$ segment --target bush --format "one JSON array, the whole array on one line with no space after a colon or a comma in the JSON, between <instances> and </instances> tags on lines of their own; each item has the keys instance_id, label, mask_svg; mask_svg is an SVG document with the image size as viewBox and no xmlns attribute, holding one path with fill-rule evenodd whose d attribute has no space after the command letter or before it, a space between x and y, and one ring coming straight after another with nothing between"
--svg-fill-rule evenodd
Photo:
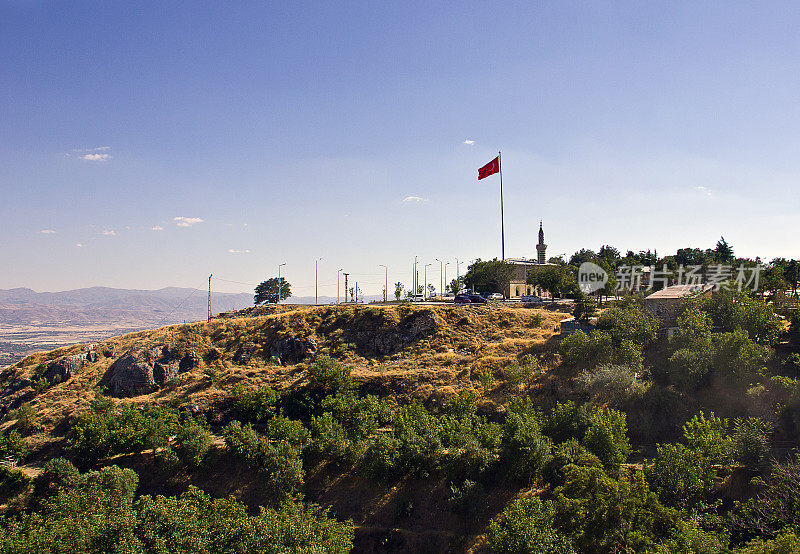
<instances>
[{"instance_id":1,"label":"bush","mask_svg":"<svg viewBox=\"0 0 800 554\"><path fill-rule=\"evenodd\" d=\"M593 414L590 425L586 432L583 441L584 446L601 460L605 469L614 476L618 474L620 465L626 461L631 452L631 448L627 435L626 414L613 409L602 409Z\"/></svg>"},{"instance_id":2,"label":"bush","mask_svg":"<svg viewBox=\"0 0 800 554\"><path fill-rule=\"evenodd\" d=\"M793 352L782 361L782 365L785 371L789 373L793 376L800 376L800 356L797 352Z\"/></svg>"},{"instance_id":3,"label":"bush","mask_svg":"<svg viewBox=\"0 0 800 554\"><path fill-rule=\"evenodd\" d=\"M54 495L63 489L71 489L76 487L83 482L79 471L70 461L64 458L56 458L45 463L43 470L34 480L34 494L40 498Z\"/></svg>"},{"instance_id":4,"label":"bush","mask_svg":"<svg viewBox=\"0 0 800 554\"><path fill-rule=\"evenodd\" d=\"M700 414L696 415L683 426L683 439L687 448L696 452L703 458L708 460L712 464L725 465L731 462L734 448L733 439L727 434L728 420L716 417L712 411L707 418L701 411Z\"/></svg>"},{"instance_id":5,"label":"bush","mask_svg":"<svg viewBox=\"0 0 800 554\"><path fill-rule=\"evenodd\" d=\"M16 430L12 430L1 435L0 436L0 457L11 457L17 461L21 460L26 456L28 449L24 440Z\"/></svg>"},{"instance_id":6,"label":"bush","mask_svg":"<svg viewBox=\"0 0 800 554\"><path fill-rule=\"evenodd\" d=\"M624 341L630 341L641 348L656 342L659 325L659 321L641 306L634 303L626 303L612 306L606 309L598 319L597 326L598 330L608 331L616 342L620 343Z\"/></svg>"},{"instance_id":7,"label":"bush","mask_svg":"<svg viewBox=\"0 0 800 554\"><path fill-rule=\"evenodd\" d=\"M709 459L702 457L697 451L689 449L680 444L665 444L657 446L657 456L645 470L645 475L650 486L658 495L661 502L670 506L685 507L694 503L703 492L710 486L713 476L712 468Z\"/></svg>"},{"instance_id":8,"label":"bush","mask_svg":"<svg viewBox=\"0 0 800 554\"><path fill-rule=\"evenodd\" d=\"M238 420L247 423L259 423L271 417L275 414L277 404L280 398L279 394L271 388L266 387L250 390L245 390L243 386L239 385L232 390L232 406L237 416Z\"/></svg>"},{"instance_id":9,"label":"bush","mask_svg":"<svg viewBox=\"0 0 800 554\"><path fill-rule=\"evenodd\" d=\"M333 416L331 412L325 412L320 416L312 417L310 428L312 439L308 446L308 451L319 456L328 456L332 458L336 461L342 461L346 456L351 445L347 432L344 428Z\"/></svg>"},{"instance_id":10,"label":"bush","mask_svg":"<svg viewBox=\"0 0 800 554\"><path fill-rule=\"evenodd\" d=\"M550 461L546 465L543 471L543 479L554 488L564 484L565 477L564 470L567 466L574 465L582 467L593 467L602 469L603 465L599 458L590 452L574 438L572 438L553 447L553 455Z\"/></svg>"},{"instance_id":11,"label":"bush","mask_svg":"<svg viewBox=\"0 0 800 554\"><path fill-rule=\"evenodd\" d=\"M769 451L770 445L770 435L772 431L772 425L760 418L749 417L747 418L737 418L734 422L734 431L733 435L735 458L737 461L750 468L757 468L766 457Z\"/></svg>"},{"instance_id":12,"label":"bush","mask_svg":"<svg viewBox=\"0 0 800 554\"><path fill-rule=\"evenodd\" d=\"M582 440L586 431L591 423L591 413L585 404L576 404L572 401L568 401L563 403L557 403L551 412L545 417L542 429L543 433L550 437L556 443L560 443L572 438Z\"/></svg>"},{"instance_id":13,"label":"bush","mask_svg":"<svg viewBox=\"0 0 800 554\"><path fill-rule=\"evenodd\" d=\"M186 414L181 420L181 425L177 432L172 449L181 463L191 468L198 467L202 462L204 458L211 446L211 434L208 426L204 419L196 419Z\"/></svg>"},{"instance_id":14,"label":"bush","mask_svg":"<svg viewBox=\"0 0 800 554\"><path fill-rule=\"evenodd\" d=\"M503 511L498 519L490 522L488 532L488 542L490 552L507 554L521 554L534 552L544 554L572 554L576 552L569 538L559 532L553 525L554 511L550 503L544 503L538 498L513 500Z\"/></svg>"},{"instance_id":15,"label":"bush","mask_svg":"<svg viewBox=\"0 0 800 554\"><path fill-rule=\"evenodd\" d=\"M0 467L0 498L4 499L4 502L13 497L27 490L31 481L24 473L18 469L12 469L4 467Z\"/></svg>"},{"instance_id":16,"label":"bush","mask_svg":"<svg viewBox=\"0 0 800 554\"><path fill-rule=\"evenodd\" d=\"M29 403L25 402L14 411L12 417L17 420L16 427L21 433L28 433L33 430L37 416L35 408Z\"/></svg>"},{"instance_id":17,"label":"bush","mask_svg":"<svg viewBox=\"0 0 800 554\"><path fill-rule=\"evenodd\" d=\"M283 440L274 446L268 438L256 432L249 423L243 427L237 420L225 427L223 434L226 446L231 453L252 469L258 471L263 481L263 485L266 490L280 499L302 488L304 474L300 452L297 447Z\"/></svg>"},{"instance_id":18,"label":"bush","mask_svg":"<svg viewBox=\"0 0 800 554\"><path fill-rule=\"evenodd\" d=\"M583 367L592 368L602 364L613 363L615 359L615 349L611 334L604 331L594 331L589 334L581 332L574 333L562 340L560 346L560 352L564 364L570 367Z\"/></svg>"},{"instance_id":19,"label":"bush","mask_svg":"<svg viewBox=\"0 0 800 554\"><path fill-rule=\"evenodd\" d=\"M350 439L363 439L374 433L376 429L389 423L392 419L392 413L386 402L375 396L369 395L363 398L359 398L353 393L341 393L324 398L320 408L322 412L330 412L333 416L347 431Z\"/></svg>"},{"instance_id":20,"label":"bush","mask_svg":"<svg viewBox=\"0 0 800 554\"><path fill-rule=\"evenodd\" d=\"M316 358L307 368L308 374L308 387L313 391L323 396L334 394L341 392L346 392L353 389L354 385L351 375L351 370L329 356L321 355Z\"/></svg>"},{"instance_id":21,"label":"bush","mask_svg":"<svg viewBox=\"0 0 800 554\"><path fill-rule=\"evenodd\" d=\"M502 454L502 459L509 469L509 475L513 478L528 482L532 482L540 477L545 466L551 457L552 444L548 438L542 434L539 419L533 416L512 413L508 416L503 428L503 434L501 442Z\"/></svg>"},{"instance_id":22,"label":"bush","mask_svg":"<svg viewBox=\"0 0 800 554\"><path fill-rule=\"evenodd\" d=\"M528 384L539 374L538 359L529 354L523 357L520 361L515 360L505 367L503 371L506 383L512 386L523 384Z\"/></svg>"},{"instance_id":23,"label":"bush","mask_svg":"<svg viewBox=\"0 0 800 554\"><path fill-rule=\"evenodd\" d=\"M642 381L639 377L637 372L627 366L606 364L601 366L595 372L585 371L576 378L576 384L579 390L587 394L595 401L601 404L607 404L620 407L630 400L640 398L648 391L649 383Z\"/></svg>"},{"instance_id":24,"label":"bush","mask_svg":"<svg viewBox=\"0 0 800 554\"><path fill-rule=\"evenodd\" d=\"M739 554L792 554L800 552L800 537L795 530L786 529L777 537L771 540L755 539L747 543L746 546L736 551Z\"/></svg>"},{"instance_id":25,"label":"bush","mask_svg":"<svg viewBox=\"0 0 800 554\"><path fill-rule=\"evenodd\" d=\"M638 472L631 482L617 481L606 475L602 469L573 466L565 467L565 484L555 490L553 522L556 528L573 539L576 549L581 552L603 553L620 552L646 552L660 540L672 535L677 521L675 512L660 504L655 494L649 490L642 474Z\"/></svg>"}]
</instances>

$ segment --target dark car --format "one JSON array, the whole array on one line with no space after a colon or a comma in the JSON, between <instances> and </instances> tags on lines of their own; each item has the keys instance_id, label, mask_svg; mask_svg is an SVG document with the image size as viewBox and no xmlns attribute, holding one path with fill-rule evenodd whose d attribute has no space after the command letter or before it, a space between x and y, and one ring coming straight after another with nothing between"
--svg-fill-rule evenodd
<instances>
[{"instance_id":1,"label":"dark car","mask_svg":"<svg viewBox=\"0 0 800 554\"><path fill-rule=\"evenodd\" d=\"M467 304L471 303L470 296L468 295L462 294L458 294L460 295L456 295L454 299L454 303L459 304Z\"/></svg>"},{"instance_id":2,"label":"dark car","mask_svg":"<svg viewBox=\"0 0 800 554\"><path fill-rule=\"evenodd\" d=\"M487 302L486 298L478 294L469 294L468 297L471 303L481 304Z\"/></svg>"}]
</instances>

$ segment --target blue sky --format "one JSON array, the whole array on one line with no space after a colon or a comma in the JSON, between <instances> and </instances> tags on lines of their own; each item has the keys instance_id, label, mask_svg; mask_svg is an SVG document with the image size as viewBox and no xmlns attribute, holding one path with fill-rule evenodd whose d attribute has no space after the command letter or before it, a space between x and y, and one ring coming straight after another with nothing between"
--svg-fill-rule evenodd
<instances>
[{"instance_id":1,"label":"blue sky","mask_svg":"<svg viewBox=\"0 0 800 554\"><path fill-rule=\"evenodd\" d=\"M534 256L539 219L543 219L550 256L609 243L623 250L655 248L663 254L684 246L711 247L722 234L740 255L800 257L798 181L800 174L800 5L793 3L683 2L657 3L453 3L95 2L20 1L0 2L0 177L2 232L0 286L55 290L97 285L137 288L203 285L208 274L250 284L275 274L278 262L299 295L313 294L315 258L320 257L320 293L335 294L336 270L342 267L358 277L366 294L381 290L383 264L390 266L389 280L408 283L414 254L425 263L448 259L448 277L454 273L455 261L500 256L498 178L476 181L477 168L503 150L507 256ZM248 286L218 281L219 291L249 290ZM438 264L429 268L429 279L438 281Z\"/></svg>"}]
</instances>

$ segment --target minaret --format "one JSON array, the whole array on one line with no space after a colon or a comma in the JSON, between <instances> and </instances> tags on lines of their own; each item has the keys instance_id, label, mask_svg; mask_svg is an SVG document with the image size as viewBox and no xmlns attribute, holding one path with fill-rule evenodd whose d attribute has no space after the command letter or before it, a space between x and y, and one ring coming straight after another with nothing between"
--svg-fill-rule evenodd
<instances>
[{"instance_id":1,"label":"minaret","mask_svg":"<svg viewBox=\"0 0 800 554\"><path fill-rule=\"evenodd\" d=\"M538 243L536 247L537 252L538 256L538 264L546 264L546 250L547 246L544 242L544 234L542 226L542 222L540 219L540 227L538 235Z\"/></svg>"}]
</instances>

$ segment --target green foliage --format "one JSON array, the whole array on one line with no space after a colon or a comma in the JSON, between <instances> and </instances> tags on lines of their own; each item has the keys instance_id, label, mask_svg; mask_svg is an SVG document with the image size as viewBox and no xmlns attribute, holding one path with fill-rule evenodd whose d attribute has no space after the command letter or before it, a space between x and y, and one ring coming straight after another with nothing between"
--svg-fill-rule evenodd
<instances>
[{"instance_id":1,"label":"green foliage","mask_svg":"<svg viewBox=\"0 0 800 554\"><path fill-rule=\"evenodd\" d=\"M9 456L16 460L21 460L26 456L28 449L24 440L16 430L13 429L0 435L0 457L4 458Z\"/></svg>"},{"instance_id":2,"label":"green foliage","mask_svg":"<svg viewBox=\"0 0 800 554\"><path fill-rule=\"evenodd\" d=\"M796 352L793 352L782 361L782 365L785 371L789 372L793 376L800 376L800 354Z\"/></svg>"},{"instance_id":3,"label":"green foliage","mask_svg":"<svg viewBox=\"0 0 800 554\"><path fill-rule=\"evenodd\" d=\"M16 427L20 432L25 433L32 431L37 417L36 410L28 401L22 404L13 412L12 417L17 420Z\"/></svg>"},{"instance_id":4,"label":"green foliage","mask_svg":"<svg viewBox=\"0 0 800 554\"><path fill-rule=\"evenodd\" d=\"M796 460L785 464L774 464L771 468L764 490L756 497L747 501L735 515L734 520L741 532L748 537L755 535L773 537L783 529L800 529L800 461Z\"/></svg>"},{"instance_id":5,"label":"green foliage","mask_svg":"<svg viewBox=\"0 0 800 554\"><path fill-rule=\"evenodd\" d=\"M264 488L270 493L279 498L284 497L302 488L304 474L300 452L297 445L293 445L286 441L280 441L273 445L268 437L260 434L254 430L250 424L243 426L237 421L233 421L223 431L224 440L228 450L251 469L258 471L263 481Z\"/></svg>"},{"instance_id":6,"label":"green foliage","mask_svg":"<svg viewBox=\"0 0 800 554\"><path fill-rule=\"evenodd\" d=\"M181 416L180 426L175 436L174 442L171 447L180 462L186 466L192 468L200 466L204 458L211 446L211 434L208 426L204 419L200 418L195 419L187 414Z\"/></svg>"},{"instance_id":7,"label":"green foliage","mask_svg":"<svg viewBox=\"0 0 800 554\"><path fill-rule=\"evenodd\" d=\"M542 554L572 554L576 552L569 538L555 529L553 524L554 510L550 503L544 503L538 498L513 500L503 511L498 519L490 522L488 532L488 542L490 552L501 554L524 554L536 552Z\"/></svg>"},{"instance_id":8,"label":"green foliage","mask_svg":"<svg viewBox=\"0 0 800 554\"><path fill-rule=\"evenodd\" d=\"M624 303L618 303L606 309L598 319L597 328L610 333L614 340L618 342L629 341L641 347L648 346L656 341L659 324L658 320L641 306L633 301Z\"/></svg>"},{"instance_id":9,"label":"green foliage","mask_svg":"<svg viewBox=\"0 0 800 554\"><path fill-rule=\"evenodd\" d=\"M573 292L577 290L577 282L575 274L575 268L565 265L557 265L537 268L528 272L527 279L527 283L538 287L550 293L553 299L558 296Z\"/></svg>"},{"instance_id":10,"label":"green foliage","mask_svg":"<svg viewBox=\"0 0 800 554\"><path fill-rule=\"evenodd\" d=\"M755 468L759 466L768 454L770 446L770 436L773 426L768 422L756 417L738 418L734 421L734 430L733 435L735 459L748 467Z\"/></svg>"},{"instance_id":11,"label":"green foliage","mask_svg":"<svg viewBox=\"0 0 800 554\"><path fill-rule=\"evenodd\" d=\"M583 323L587 323L589 319L595 315L597 311L597 307L596 300L582 292L578 289L574 303L573 316L579 321Z\"/></svg>"},{"instance_id":12,"label":"green foliage","mask_svg":"<svg viewBox=\"0 0 800 554\"><path fill-rule=\"evenodd\" d=\"M308 387L313 391L324 396L352 390L354 386L350 369L339 362L328 356L322 355L316 357L314 361L307 367L308 375Z\"/></svg>"},{"instance_id":13,"label":"green foliage","mask_svg":"<svg viewBox=\"0 0 800 554\"><path fill-rule=\"evenodd\" d=\"M126 405L118 412L113 411L102 399L88 410L79 415L72 424L67 437L68 450L81 465L88 466L107 456L126 453L134 453L166 447L170 436L177 435L180 428L180 417L175 409L149 404L140 409L132 405Z\"/></svg>"},{"instance_id":14,"label":"green foliage","mask_svg":"<svg viewBox=\"0 0 800 554\"><path fill-rule=\"evenodd\" d=\"M376 429L389 423L392 419L392 414L388 405L378 397L371 395L360 398L352 392L345 392L324 398L321 404L321 412L330 412L337 422L342 425L351 439L363 439L374 433Z\"/></svg>"},{"instance_id":15,"label":"green foliage","mask_svg":"<svg viewBox=\"0 0 800 554\"><path fill-rule=\"evenodd\" d=\"M607 331L594 331L589 334L578 332L572 334L561 341L560 352L564 364L570 367L576 367L580 366L592 368L602 364L615 362L615 350L612 337Z\"/></svg>"},{"instance_id":16,"label":"green foliage","mask_svg":"<svg viewBox=\"0 0 800 554\"><path fill-rule=\"evenodd\" d=\"M514 360L507 366L503 370L506 383L513 386L521 384L529 384L539 373L538 360L535 356L528 354L518 361Z\"/></svg>"},{"instance_id":17,"label":"green foliage","mask_svg":"<svg viewBox=\"0 0 800 554\"><path fill-rule=\"evenodd\" d=\"M733 439L727 434L728 420L719 418L712 412L707 417L701 412L696 415L683 426L683 440L687 448L695 452L704 459L715 465L725 465L731 462L734 448Z\"/></svg>"},{"instance_id":18,"label":"green foliage","mask_svg":"<svg viewBox=\"0 0 800 554\"><path fill-rule=\"evenodd\" d=\"M254 305L258 305L266 302L271 303L275 303L291 296L291 284L282 277L280 279L273 277L257 285L254 292Z\"/></svg>"},{"instance_id":19,"label":"green foliage","mask_svg":"<svg viewBox=\"0 0 800 554\"><path fill-rule=\"evenodd\" d=\"M312 417L310 425L310 430L312 439L308 447L308 451L318 456L325 456L329 457L335 461L341 461L345 459L351 446L351 442L344 427L340 422L336 420L331 412L326 412L319 416Z\"/></svg>"},{"instance_id":20,"label":"green foliage","mask_svg":"<svg viewBox=\"0 0 800 554\"><path fill-rule=\"evenodd\" d=\"M56 458L46 462L41 473L34 480L34 494L40 498L52 496L64 489L74 489L83 482L83 478L77 468L68 460L64 458Z\"/></svg>"},{"instance_id":21,"label":"green foliage","mask_svg":"<svg viewBox=\"0 0 800 554\"><path fill-rule=\"evenodd\" d=\"M540 419L534 415L511 412L508 416L504 425L501 444L503 461L508 466L510 477L526 482L531 482L541 477L542 471L551 457L552 447L550 439L542 434Z\"/></svg>"},{"instance_id":22,"label":"green foliage","mask_svg":"<svg viewBox=\"0 0 800 554\"><path fill-rule=\"evenodd\" d=\"M464 284L471 289L482 292L498 292L506 290L513 275L514 269L514 265L508 262L495 259L487 262L479 259L469 266L467 272L463 277Z\"/></svg>"},{"instance_id":23,"label":"green foliage","mask_svg":"<svg viewBox=\"0 0 800 554\"><path fill-rule=\"evenodd\" d=\"M631 452L631 447L627 435L626 414L613 409L604 409L596 412L592 415L591 421L583 440L584 446L601 460L605 469L615 476L619 471L619 466L626 461Z\"/></svg>"},{"instance_id":24,"label":"green foliage","mask_svg":"<svg viewBox=\"0 0 800 554\"><path fill-rule=\"evenodd\" d=\"M349 552L352 547L353 531L350 523L340 523L329 517L326 511L314 505L306 507L294 500L282 504L276 509L262 509L258 515L249 515L246 505L232 499L213 499L194 487L177 497L143 496L134 502L133 495L139 478L133 471L112 466L65 481L41 498L40 510L0 519L0 551L25 553L58 552L115 552L122 553L145 552L263 552L276 554L286 552Z\"/></svg>"},{"instance_id":25,"label":"green foliage","mask_svg":"<svg viewBox=\"0 0 800 554\"><path fill-rule=\"evenodd\" d=\"M238 419L243 422L252 423L257 423L262 422L271 417L275 414L277 404L280 398L279 394L269 387L265 387L247 390L242 385L238 385L231 391L231 403Z\"/></svg>"},{"instance_id":26,"label":"green foliage","mask_svg":"<svg viewBox=\"0 0 800 554\"><path fill-rule=\"evenodd\" d=\"M564 469L570 465L574 465L582 467L593 467L602 469L602 462L575 439L572 438L553 447L553 456L546 465L543 471L543 479L553 487L556 487L564 484L565 478Z\"/></svg>"},{"instance_id":27,"label":"green foliage","mask_svg":"<svg viewBox=\"0 0 800 554\"><path fill-rule=\"evenodd\" d=\"M714 327L726 332L741 330L745 331L751 340L769 345L775 341L781 328L781 322L766 302L757 296L751 296L742 291L722 289L709 296L702 296L690 299L686 302L687 306L682 309L694 306L708 314L713 322Z\"/></svg>"},{"instance_id":28,"label":"green foliage","mask_svg":"<svg viewBox=\"0 0 800 554\"><path fill-rule=\"evenodd\" d=\"M735 550L736 554L794 554L800 551L800 537L797 532L787 529L782 532L779 536L771 540L755 539L747 543L745 547Z\"/></svg>"},{"instance_id":29,"label":"green foliage","mask_svg":"<svg viewBox=\"0 0 800 554\"><path fill-rule=\"evenodd\" d=\"M630 482L613 480L600 469L591 467L580 467L572 465L565 468L565 484L555 490L553 521L557 529L571 537L578 551L597 553L628 552L642 552L654 546L659 540L669 536L676 524L677 518L675 512L663 506L649 489L643 475L638 472Z\"/></svg>"},{"instance_id":30,"label":"green foliage","mask_svg":"<svg viewBox=\"0 0 800 554\"><path fill-rule=\"evenodd\" d=\"M645 474L650 487L658 494L660 501L668 506L685 507L693 504L704 491L708 489L712 481L713 473L710 461L695 450L690 449L681 444L664 444L657 447L657 456L645 470Z\"/></svg>"},{"instance_id":31,"label":"green foliage","mask_svg":"<svg viewBox=\"0 0 800 554\"><path fill-rule=\"evenodd\" d=\"M551 438L554 443L560 443L572 439L582 440L591 422L591 412L586 404L577 404L571 401L561 403L557 403L551 412L545 416L542 428L543 433Z\"/></svg>"},{"instance_id":32,"label":"green foliage","mask_svg":"<svg viewBox=\"0 0 800 554\"><path fill-rule=\"evenodd\" d=\"M794 310L791 314L790 318L790 322L789 331L788 335L790 343L795 349L800 349L800 311Z\"/></svg>"},{"instance_id":33,"label":"green foliage","mask_svg":"<svg viewBox=\"0 0 800 554\"><path fill-rule=\"evenodd\" d=\"M636 372L628 366L608 364L600 366L595 372L585 371L576 378L576 385L579 390L589 395L595 402L619 407L631 401L641 398L648 390L650 383L642 381Z\"/></svg>"},{"instance_id":34,"label":"green foliage","mask_svg":"<svg viewBox=\"0 0 800 554\"><path fill-rule=\"evenodd\" d=\"M13 498L28 489L31 481L23 472L18 469L12 469L4 467L0 467L0 498L5 499Z\"/></svg>"},{"instance_id":35,"label":"green foliage","mask_svg":"<svg viewBox=\"0 0 800 554\"><path fill-rule=\"evenodd\" d=\"M449 499L450 510L461 516L466 523L472 522L479 518L485 510L487 506L485 490L481 484L467 479L459 486L451 486L451 495Z\"/></svg>"}]
</instances>

